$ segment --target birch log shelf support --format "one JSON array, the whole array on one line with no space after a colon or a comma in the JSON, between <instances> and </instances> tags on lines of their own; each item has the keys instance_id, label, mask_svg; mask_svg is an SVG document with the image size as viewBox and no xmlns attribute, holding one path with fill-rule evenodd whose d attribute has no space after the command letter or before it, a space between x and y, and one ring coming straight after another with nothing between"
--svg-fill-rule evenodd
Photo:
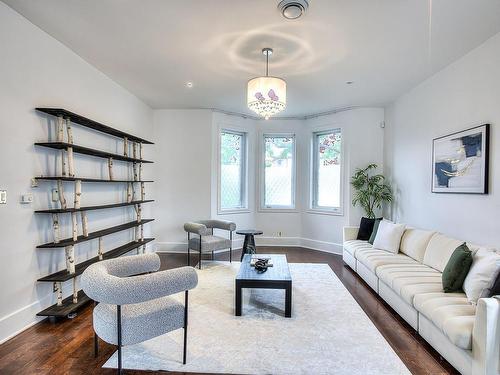
<instances>
[{"instance_id":1,"label":"birch log shelf support","mask_svg":"<svg viewBox=\"0 0 500 375\"><path fill-rule=\"evenodd\" d=\"M55 116L55 122L48 121L48 125L55 126L54 140L35 145L57 150L56 156L61 158L60 166L61 172L59 176L42 176L35 179L57 184L58 208L41 209L34 212L49 214L52 220L53 241L36 247L42 250L55 250L64 248L66 268L41 278L38 282L52 282L56 304L48 307L41 311L36 315L45 316L64 317L76 311L91 300L78 287L77 279L89 265L102 260L114 258L135 250L145 252L147 244L155 239L144 237L144 225L154 219L142 219L142 204L153 201L145 199L145 182L154 182L142 180L143 164L153 162L143 159L143 144L154 144L147 140L121 131L64 109L54 108L37 108L37 111ZM126 202L86 206L82 204L83 193L82 183L124 183L126 187ZM105 135L118 138L123 141L123 155L73 144L73 125L84 127ZM90 232L87 211L112 209L119 207L134 207L135 219L129 222ZM75 153L106 159L108 166L108 178L85 178L75 175ZM104 237L117 232L134 230L134 240L114 248L105 249ZM90 241L97 241L97 253L95 257L78 262L75 256L75 245ZM64 190L64 183L74 183L74 196L72 208L68 206ZM115 173L121 172L119 168L126 168L120 163L128 163L127 172L130 173L130 163L132 163L133 178L115 180ZM68 224L68 220L61 220L61 216L68 213L71 217L71 235L67 238L61 238L61 232ZM63 299L63 284L66 280L72 282L72 292L68 297ZM140 184L140 200L136 200L136 183ZM80 213L82 231L79 236L78 213ZM85 200L90 200L87 191Z\"/></svg>"},{"instance_id":2,"label":"birch log shelf support","mask_svg":"<svg viewBox=\"0 0 500 375\"><path fill-rule=\"evenodd\" d=\"M86 211L81 211L81 216L82 230L82 234L84 237L88 237L89 236L88 227L88 219Z\"/></svg>"},{"instance_id":3,"label":"birch log shelf support","mask_svg":"<svg viewBox=\"0 0 500 375\"><path fill-rule=\"evenodd\" d=\"M108 158L108 168L109 180L112 181L113 179L113 158L109 157L111 158Z\"/></svg>"}]
</instances>

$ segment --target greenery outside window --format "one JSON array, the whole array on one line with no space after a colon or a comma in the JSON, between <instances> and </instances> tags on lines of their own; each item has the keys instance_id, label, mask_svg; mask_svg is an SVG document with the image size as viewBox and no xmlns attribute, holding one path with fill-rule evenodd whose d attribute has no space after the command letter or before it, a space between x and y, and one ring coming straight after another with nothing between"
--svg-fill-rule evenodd
<instances>
[{"instance_id":1,"label":"greenery outside window","mask_svg":"<svg viewBox=\"0 0 500 375\"><path fill-rule=\"evenodd\" d=\"M263 172L261 196L261 208L266 209L295 209L295 136L292 134L282 134L278 135L270 134L265 134L263 138Z\"/></svg>"},{"instance_id":2,"label":"greenery outside window","mask_svg":"<svg viewBox=\"0 0 500 375\"><path fill-rule=\"evenodd\" d=\"M324 131L314 132L312 146L312 168L311 199L311 208L314 210L326 211L334 213L342 213L342 135L340 129L333 129Z\"/></svg>"},{"instance_id":3,"label":"greenery outside window","mask_svg":"<svg viewBox=\"0 0 500 375\"><path fill-rule=\"evenodd\" d=\"M220 134L220 148L219 199L219 211L231 211L247 209L247 137L246 133L223 129Z\"/></svg>"}]
</instances>

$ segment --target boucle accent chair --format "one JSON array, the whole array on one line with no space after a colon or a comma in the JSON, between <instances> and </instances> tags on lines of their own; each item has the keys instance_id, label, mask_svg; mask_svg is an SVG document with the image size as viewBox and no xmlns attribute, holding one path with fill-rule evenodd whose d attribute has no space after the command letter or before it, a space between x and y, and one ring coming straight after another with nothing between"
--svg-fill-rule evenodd
<instances>
[{"instance_id":1,"label":"boucle accent chair","mask_svg":"<svg viewBox=\"0 0 500 375\"><path fill-rule=\"evenodd\" d=\"M188 266L190 263L190 251L191 249L199 252L199 269L201 269L202 255L203 252L211 252L213 257L214 251L218 250L229 249L230 262L232 262L232 245L233 233L236 229L236 225L234 222L221 220L201 220L194 222L189 222L184 224L184 229L187 233L188 241L188 249L187 253L188 261ZM229 231L229 238L214 235L214 229L217 229ZM191 234L198 236L191 239Z\"/></svg>"},{"instance_id":2,"label":"boucle accent chair","mask_svg":"<svg viewBox=\"0 0 500 375\"><path fill-rule=\"evenodd\" d=\"M84 271L81 281L84 292L97 303L93 312L93 323L95 334L95 356L98 352L98 337L111 344L118 346L118 374L122 372L122 346L136 344L178 329L184 328L183 364L186 362L188 307L188 290L195 288L198 282L198 278L195 269L191 267L185 267L157 272L160 267L160 257L155 253L106 260L93 264ZM185 300L183 304L168 296L185 291Z\"/></svg>"}]
</instances>

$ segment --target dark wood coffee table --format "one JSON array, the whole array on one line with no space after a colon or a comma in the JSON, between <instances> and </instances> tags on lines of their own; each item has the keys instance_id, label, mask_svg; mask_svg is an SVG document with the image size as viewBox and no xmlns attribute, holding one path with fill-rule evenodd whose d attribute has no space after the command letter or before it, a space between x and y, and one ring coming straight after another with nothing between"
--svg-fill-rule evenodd
<instances>
[{"instance_id":1,"label":"dark wood coffee table","mask_svg":"<svg viewBox=\"0 0 500 375\"><path fill-rule=\"evenodd\" d=\"M292 303L292 280L287 261L286 255L278 254L259 254L259 256L272 258L273 267L269 267L267 271L262 273L258 273L255 268L250 266L251 254L245 254L237 276L235 280L235 316L241 316L242 308L242 288L249 288L278 289L285 289L285 317L291 317Z\"/></svg>"}]
</instances>

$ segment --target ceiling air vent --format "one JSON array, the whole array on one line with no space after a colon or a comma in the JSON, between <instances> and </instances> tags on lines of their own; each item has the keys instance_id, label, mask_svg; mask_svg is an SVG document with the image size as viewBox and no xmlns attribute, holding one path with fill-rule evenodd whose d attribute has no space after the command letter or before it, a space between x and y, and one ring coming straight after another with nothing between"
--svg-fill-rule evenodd
<instances>
[{"instance_id":1,"label":"ceiling air vent","mask_svg":"<svg viewBox=\"0 0 500 375\"><path fill-rule=\"evenodd\" d=\"M307 10L309 5L307 0L283 0L278 3L278 8L281 14L287 19L297 19L301 17Z\"/></svg>"}]
</instances>

